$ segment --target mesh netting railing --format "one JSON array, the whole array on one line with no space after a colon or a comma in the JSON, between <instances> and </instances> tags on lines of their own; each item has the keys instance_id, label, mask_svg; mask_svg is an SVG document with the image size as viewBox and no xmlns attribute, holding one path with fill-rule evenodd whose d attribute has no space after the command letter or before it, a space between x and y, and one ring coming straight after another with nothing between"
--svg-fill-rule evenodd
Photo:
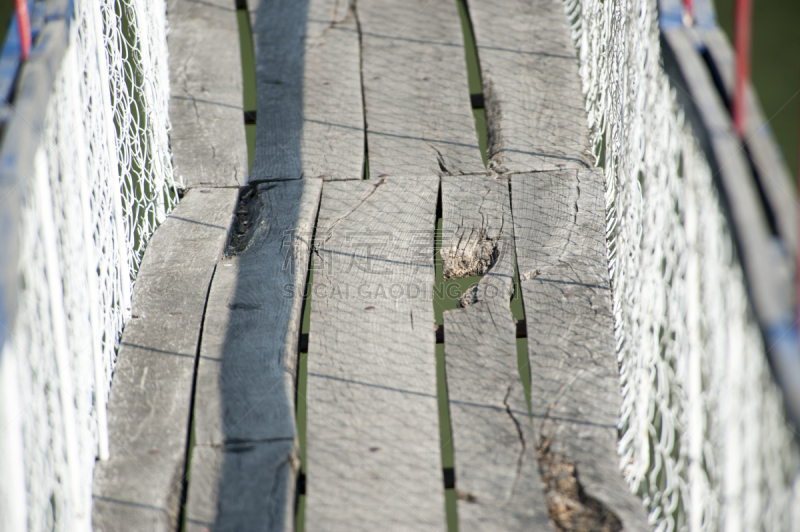
<instances>
[{"instance_id":1,"label":"mesh netting railing","mask_svg":"<svg viewBox=\"0 0 800 532\"><path fill-rule=\"evenodd\" d=\"M9 316L1 316L0 361L0 449L0 530L89 530L91 526L91 484L95 458L108 455L105 408L120 332L129 311L133 282L149 237L178 199L168 146L168 114L169 80L167 63L165 5L163 1L121 0L114 2L48 2L48 17L27 63L22 67L14 102L9 103L0 156L0 200L6 215L0 236L7 254L0 262L0 286Z\"/></svg>"},{"instance_id":2,"label":"mesh netting railing","mask_svg":"<svg viewBox=\"0 0 800 532\"><path fill-rule=\"evenodd\" d=\"M772 377L763 337L749 304L747 289L713 173L662 65L658 12L655 0L566 0L577 48L595 154L606 175L607 231L623 401L620 424L621 467L633 491L642 497L656 530L796 530L800 525L800 454L791 426L787 424L781 394Z\"/></svg>"}]
</instances>

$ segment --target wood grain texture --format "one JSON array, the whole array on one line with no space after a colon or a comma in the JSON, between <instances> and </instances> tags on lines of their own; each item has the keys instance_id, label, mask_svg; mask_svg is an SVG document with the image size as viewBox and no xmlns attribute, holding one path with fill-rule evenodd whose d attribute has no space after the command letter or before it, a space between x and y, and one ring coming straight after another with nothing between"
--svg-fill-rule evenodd
<instances>
[{"instance_id":1,"label":"wood grain texture","mask_svg":"<svg viewBox=\"0 0 800 532\"><path fill-rule=\"evenodd\" d=\"M181 177L187 187L208 185L219 186L238 186L247 183L248 161L243 115L243 91L239 35L235 7L233 0L168 0L169 47L171 144L176 178Z\"/></svg>"},{"instance_id":2,"label":"wood grain texture","mask_svg":"<svg viewBox=\"0 0 800 532\"><path fill-rule=\"evenodd\" d=\"M302 295L306 280L312 234L322 185L321 180L309 179L261 185L249 204L247 245L241 253L219 262L209 294L196 385L194 416L195 446L192 451L191 474L186 514L188 522L215 522L214 530L288 530L292 529L296 474L299 466L296 444L295 409L296 362L301 321Z\"/></svg>"},{"instance_id":3,"label":"wood grain texture","mask_svg":"<svg viewBox=\"0 0 800 532\"><path fill-rule=\"evenodd\" d=\"M487 119L489 167L499 172L523 172L592 166L585 102L581 89L576 53L571 38L563 2L556 0L471 0L469 4L481 69Z\"/></svg>"},{"instance_id":4,"label":"wood grain texture","mask_svg":"<svg viewBox=\"0 0 800 532\"><path fill-rule=\"evenodd\" d=\"M232 531L293 530L296 476L298 468L296 442L291 438L272 441L229 444L224 447L214 446L195 446L192 452L190 478L191 488L188 494L186 528L187 532Z\"/></svg>"},{"instance_id":5,"label":"wood grain texture","mask_svg":"<svg viewBox=\"0 0 800 532\"><path fill-rule=\"evenodd\" d=\"M786 274L776 271L776 252L770 242L772 237L768 222L750 166L733 130L731 120L703 60L693 45L692 36L679 27L662 31L662 44L665 68L671 80L678 88L678 97L719 183L722 200L726 205L739 255L746 278L751 301L758 320L764 326L794 321L792 308L794 293ZM776 272L772 275L764 275L764 272Z\"/></svg>"},{"instance_id":6,"label":"wood grain texture","mask_svg":"<svg viewBox=\"0 0 800 532\"><path fill-rule=\"evenodd\" d=\"M745 135L746 143L770 208L774 214L776 228L786 249L786 255L792 263L797 245L797 216L795 198L795 190L790 173L783 159L776 141L769 126L752 85L748 84L745 93L747 117ZM734 52L723 31L716 25L713 29L701 30L700 35L706 46L711 59L723 83L728 100L733 101L735 75L734 68Z\"/></svg>"},{"instance_id":7,"label":"wood grain texture","mask_svg":"<svg viewBox=\"0 0 800 532\"><path fill-rule=\"evenodd\" d=\"M260 0L253 24L256 48L257 104L257 135L252 182L309 177L322 177L334 180L362 178L364 161L364 118L361 88L359 38L355 16L348 2L337 0Z\"/></svg>"},{"instance_id":8,"label":"wood grain texture","mask_svg":"<svg viewBox=\"0 0 800 532\"><path fill-rule=\"evenodd\" d=\"M614 342L604 226L603 179L601 170L574 170L512 176L512 201L517 258L528 333L528 349L532 380L531 400L540 457L550 456L553 467L571 464L586 494L617 517L626 531L649 530L644 510L638 498L631 494L618 469L616 422L620 404L619 380Z\"/></svg>"},{"instance_id":9,"label":"wood grain texture","mask_svg":"<svg viewBox=\"0 0 800 532\"><path fill-rule=\"evenodd\" d=\"M258 15L261 8L261 0L247 0L246 2L249 22L250 22L251 36L254 49L254 55L257 63L258 51L258 35L260 28L258 24Z\"/></svg>"},{"instance_id":10,"label":"wood grain texture","mask_svg":"<svg viewBox=\"0 0 800 532\"><path fill-rule=\"evenodd\" d=\"M325 182L315 241L314 275L308 360L306 529L331 531L416 530L443 530L446 526L439 437L432 290L434 279L433 246L438 179L429 177L403 179L337 182Z\"/></svg>"},{"instance_id":11,"label":"wood grain texture","mask_svg":"<svg viewBox=\"0 0 800 532\"><path fill-rule=\"evenodd\" d=\"M159 531L176 530L184 472L195 364L206 298L217 259L221 256L233 218L238 191L229 189L203 191L191 190L154 234L145 254L133 294L132 315L123 333L108 405L108 417L110 440L110 460L97 462L94 475L93 498L93 521L95 530L114 531Z\"/></svg>"},{"instance_id":12,"label":"wood grain texture","mask_svg":"<svg viewBox=\"0 0 800 532\"><path fill-rule=\"evenodd\" d=\"M449 175L485 173L481 158L470 105L462 34L456 3L451 0L410 0L402 2L387 0L360 0L356 6L362 34L363 76L370 172L371 176L392 175Z\"/></svg>"},{"instance_id":13,"label":"wood grain texture","mask_svg":"<svg viewBox=\"0 0 800 532\"><path fill-rule=\"evenodd\" d=\"M531 422L517 365L516 328L510 307L515 263L513 232L508 180L477 176L442 178L442 248L443 268L451 278L484 273L474 292L461 302L462 308L444 312L447 387L453 438L458 504L459 530L526 530L533 527L538 530L553 530L546 505ZM477 272L470 264L482 265Z\"/></svg>"}]
</instances>

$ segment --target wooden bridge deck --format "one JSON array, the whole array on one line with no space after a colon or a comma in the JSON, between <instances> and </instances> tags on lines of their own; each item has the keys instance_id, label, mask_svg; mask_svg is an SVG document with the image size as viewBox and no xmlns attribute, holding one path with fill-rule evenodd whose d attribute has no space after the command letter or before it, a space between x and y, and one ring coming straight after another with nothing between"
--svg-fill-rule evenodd
<instances>
[{"instance_id":1,"label":"wooden bridge deck","mask_svg":"<svg viewBox=\"0 0 800 532\"><path fill-rule=\"evenodd\" d=\"M93 522L96 530L294 530L298 494L303 494L306 530L447 530L447 497L455 496L459 530L647 530L645 511L621 479L615 450L620 396L606 255L603 173L591 167L587 124L574 49L560 0L470 0L469 8L480 63L488 133L488 169L483 165L468 91L463 34L456 0L261 0L260 6L227 0L169 0L172 140L176 172L189 187L184 198L150 243L136 284L131 319L124 331L109 403L110 459L96 465ZM250 16L256 53L257 110L243 109L238 17ZM446 311L437 334L434 306L438 252L444 280L481 276L455 309ZM440 417L436 334L444 344L447 416ZM244 121L254 117L257 130L253 166L249 176ZM314 264L308 337L300 334L310 264ZM302 457L295 410L299 398L307 407L305 449ZM520 289L526 319L520 332L509 303ZM307 393L297 397L298 364L307 355ZM443 468L443 448L453 445L454 466ZM527 351L518 356L517 336L527 336ZM440 431L440 419L450 419L450 431ZM530 398L522 383L530 376Z\"/></svg>"}]
</instances>

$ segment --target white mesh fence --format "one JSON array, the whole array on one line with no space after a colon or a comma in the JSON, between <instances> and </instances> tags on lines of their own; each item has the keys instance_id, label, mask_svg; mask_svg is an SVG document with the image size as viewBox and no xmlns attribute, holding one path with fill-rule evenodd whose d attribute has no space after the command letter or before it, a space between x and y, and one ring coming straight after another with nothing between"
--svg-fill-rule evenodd
<instances>
[{"instance_id":1,"label":"white mesh fence","mask_svg":"<svg viewBox=\"0 0 800 532\"><path fill-rule=\"evenodd\" d=\"M623 393L619 449L623 471L633 491L642 497L656 530L800 531L800 452L785 419L781 395L772 378L760 330L750 309L742 272L710 168L684 116L661 63L656 0L566 0L566 8L572 22L595 152L606 176L607 226L617 343Z\"/></svg>"},{"instance_id":2,"label":"white mesh fence","mask_svg":"<svg viewBox=\"0 0 800 532\"><path fill-rule=\"evenodd\" d=\"M162 0L125 0L101 2L76 0L67 21L48 21L23 73L11 124L5 130L3 158L13 156L11 137L21 131L30 133L28 139L37 145L34 160L17 164L16 186L0 200L20 201L17 306L12 331L8 331L0 360L0 382L16 382L16 391L5 390L0 408L0 442L11 456L21 455L24 468L13 468L15 458L0 459L0 496L8 494L7 504L0 503L0 529L77 531L91 529L91 485L95 458L108 454L105 408L120 332L129 311L132 287L148 238L178 200L168 147L168 83L165 4Z\"/></svg>"}]
</instances>

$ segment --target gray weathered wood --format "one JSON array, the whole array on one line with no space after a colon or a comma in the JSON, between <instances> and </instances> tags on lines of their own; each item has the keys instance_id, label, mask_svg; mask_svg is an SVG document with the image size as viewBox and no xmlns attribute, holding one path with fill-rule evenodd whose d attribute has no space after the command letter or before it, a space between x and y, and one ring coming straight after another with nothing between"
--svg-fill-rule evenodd
<instances>
[{"instance_id":1,"label":"gray weathered wood","mask_svg":"<svg viewBox=\"0 0 800 532\"><path fill-rule=\"evenodd\" d=\"M571 38L563 2L559 0L475 0L468 3L474 29L481 69L487 119L489 167L499 172L519 172L549 170L563 168L590 167L593 160L590 151L588 124L578 70L578 62Z\"/></svg>"},{"instance_id":2,"label":"gray weathered wood","mask_svg":"<svg viewBox=\"0 0 800 532\"><path fill-rule=\"evenodd\" d=\"M625 530L649 530L642 504L628 489L618 468L616 424L621 398L614 340L604 227L603 178L600 170L570 170L513 176L511 190L518 265L528 332L528 348L532 379L531 403L543 476L556 479L566 471L571 478L572 467L586 494L619 519ZM561 507L564 494L552 486L548 491L548 501L552 511Z\"/></svg>"},{"instance_id":3,"label":"gray weathered wood","mask_svg":"<svg viewBox=\"0 0 800 532\"><path fill-rule=\"evenodd\" d=\"M191 190L154 235L147 248L133 293L132 316L123 333L108 405L108 420L110 439L110 459L96 463L93 492L93 520L95 529L109 532L117 530L165 531L177 529L189 425L191 397L197 351L207 293L217 260L222 255L239 191L233 189Z\"/></svg>"},{"instance_id":4,"label":"gray weathered wood","mask_svg":"<svg viewBox=\"0 0 800 532\"><path fill-rule=\"evenodd\" d=\"M176 176L182 178L187 187L208 185L221 186L238 186L247 183L248 161L243 112L243 89L238 24L233 0L168 0L168 38L171 96L170 100L171 142Z\"/></svg>"},{"instance_id":5,"label":"gray weathered wood","mask_svg":"<svg viewBox=\"0 0 800 532\"><path fill-rule=\"evenodd\" d=\"M411 0L400 2L389 0L360 0L357 6L363 44L363 77L370 173L373 177L388 175L448 175L484 173L470 105L462 35L456 3L451 0Z\"/></svg>"},{"instance_id":6,"label":"gray weathered wood","mask_svg":"<svg viewBox=\"0 0 800 532\"><path fill-rule=\"evenodd\" d=\"M439 439L432 288L434 280L433 243L438 179L429 177L325 183L316 234L308 369L307 422L307 486L305 520L307 530L345 531L372 530L443 530L445 526L444 496Z\"/></svg>"},{"instance_id":7,"label":"gray weathered wood","mask_svg":"<svg viewBox=\"0 0 800 532\"><path fill-rule=\"evenodd\" d=\"M795 198L796 194L789 171L783 160L777 144L759 103L753 87L748 83L745 94L747 118L745 132L745 140L770 207L775 215L775 223L790 262L794 261L794 255L797 244L797 218ZM718 27L699 31L711 58L720 75L729 101L733 100L735 76L734 69L734 52L723 31Z\"/></svg>"},{"instance_id":8,"label":"gray weathered wood","mask_svg":"<svg viewBox=\"0 0 800 532\"><path fill-rule=\"evenodd\" d=\"M288 530L292 528L296 476L299 464L296 445L295 410L295 380L303 294L307 275L311 240L322 184L317 178L261 185L249 204L248 226L250 231L240 253L219 263L209 294L196 384L194 418L195 445L193 449L186 516L189 523L215 522L214 530Z\"/></svg>"},{"instance_id":9,"label":"gray weathered wood","mask_svg":"<svg viewBox=\"0 0 800 532\"><path fill-rule=\"evenodd\" d=\"M261 0L246 0L248 17L250 24L252 41L254 49L254 58L256 58L256 63L257 65L258 49L258 35L260 28L258 25L258 15L260 8Z\"/></svg>"},{"instance_id":10,"label":"gray weathered wood","mask_svg":"<svg viewBox=\"0 0 800 532\"><path fill-rule=\"evenodd\" d=\"M256 149L251 182L308 177L322 177L333 180L362 178L364 161L364 120L361 88L359 39L355 16L348 2L337 0L261 0L253 23L256 53L257 99L258 103Z\"/></svg>"},{"instance_id":11,"label":"gray weathered wood","mask_svg":"<svg viewBox=\"0 0 800 532\"><path fill-rule=\"evenodd\" d=\"M293 531L296 476L298 468L296 443L293 439L278 439L274 441L228 444L224 448L217 446L195 446L191 455L190 488L188 494L186 528L187 532L228 531L259 531L274 530Z\"/></svg>"},{"instance_id":12,"label":"gray weathered wood","mask_svg":"<svg viewBox=\"0 0 800 532\"><path fill-rule=\"evenodd\" d=\"M513 243L513 226L507 179L478 176L462 176L442 178L442 258L445 279L484 274L474 291L461 301L462 308L444 312L447 387L453 439L458 505L459 530L552 530L537 458L537 451L522 382L517 368L516 327L510 310L515 262Z\"/></svg>"},{"instance_id":13,"label":"gray weathered wood","mask_svg":"<svg viewBox=\"0 0 800 532\"><path fill-rule=\"evenodd\" d=\"M679 86L678 95L715 175L721 185L721 193L730 214L733 232L748 285L751 302L761 324L767 326L793 319L793 291L790 287L790 280L776 271L776 254L770 244L771 234L759 193L745 154L739 145L728 114L701 57L693 45L689 35L680 27L662 31L665 66L672 82ZM772 271L772 276L763 274Z\"/></svg>"}]
</instances>

